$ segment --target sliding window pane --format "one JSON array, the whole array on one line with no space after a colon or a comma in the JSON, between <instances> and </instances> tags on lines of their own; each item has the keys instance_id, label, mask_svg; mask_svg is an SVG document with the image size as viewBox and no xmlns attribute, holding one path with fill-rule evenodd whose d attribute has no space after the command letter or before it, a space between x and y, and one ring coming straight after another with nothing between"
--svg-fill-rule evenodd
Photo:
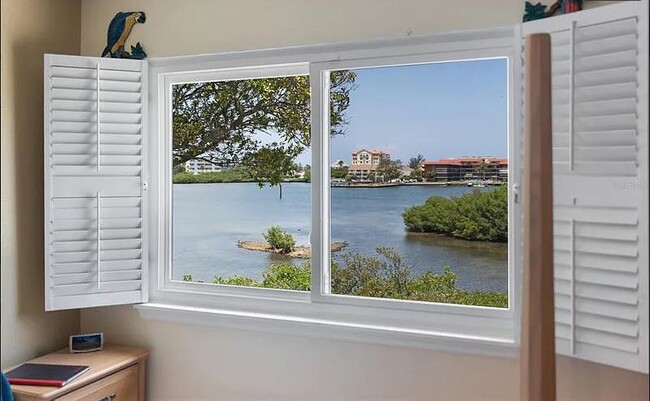
<instances>
[{"instance_id":1,"label":"sliding window pane","mask_svg":"<svg viewBox=\"0 0 650 401\"><path fill-rule=\"evenodd\" d=\"M310 203L310 100L309 79L306 75L285 77L179 84L172 86L173 184L173 221L172 236L173 246L172 279L215 284L308 291L310 287L309 242L311 208Z\"/></svg>"},{"instance_id":2,"label":"sliding window pane","mask_svg":"<svg viewBox=\"0 0 650 401\"><path fill-rule=\"evenodd\" d=\"M508 161L507 59L487 59L480 60L358 69L347 72L355 75L355 89L350 93L345 128L334 133L330 140L331 212L331 292L340 295L500 307L508 307L508 199L507 195ZM331 73L331 81L336 83L336 71Z\"/></svg>"}]
</instances>

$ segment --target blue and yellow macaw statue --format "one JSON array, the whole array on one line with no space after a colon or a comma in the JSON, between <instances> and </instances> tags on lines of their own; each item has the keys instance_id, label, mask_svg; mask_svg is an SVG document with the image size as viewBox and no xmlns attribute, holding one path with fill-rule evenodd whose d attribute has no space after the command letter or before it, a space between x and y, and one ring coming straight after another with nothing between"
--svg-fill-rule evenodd
<instances>
[{"instance_id":1,"label":"blue and yellow macaw statue","mask_svg":"<svg viewBox=\"0 0 650 401\"><path fill-rule=\"evenodd\" d=\"M102 53L102 57L109 56L113 58L136 58L141 59L147 57L139 43L132 47L132 54L128 52L124 49L125 43L135 24L140 23L145 23L146 19L145 13L141 11L135 12L118 12L112 19L108 28L107 39L107 44Z\"/></svg>"}]
</instances>

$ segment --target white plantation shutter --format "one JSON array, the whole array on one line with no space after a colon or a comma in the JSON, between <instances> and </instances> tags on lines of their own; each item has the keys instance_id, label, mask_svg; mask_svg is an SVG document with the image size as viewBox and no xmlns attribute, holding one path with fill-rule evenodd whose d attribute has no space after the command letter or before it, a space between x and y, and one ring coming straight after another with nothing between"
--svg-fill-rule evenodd
<instances>
[{"instance_id":1,"label":"white plantation shutter","mask_svg":"<svg viewBox=\"0 0 650 401\"><path fill-rule=\"evenodd\" d=\"M554 214L555 284L557 349L558 353L648 373L648 52L647 1L619 4L524 24L523 33L547 32L551 34L552 60Z\"/></svg>"},{"instance_id":2,"label":"white plantation shutter","mask_svg":"<svg viewBox=\"0 0 650 401\"><path fill-rule=\"evenodd\" d=\"M144 222L146 185L144 174L145 150L144 118L146 97L146 62L71 56L46 55L44 72L45 126L45 310L52 310L132 303L146 301L146 239Z\"/></svg>"}]
</instances>

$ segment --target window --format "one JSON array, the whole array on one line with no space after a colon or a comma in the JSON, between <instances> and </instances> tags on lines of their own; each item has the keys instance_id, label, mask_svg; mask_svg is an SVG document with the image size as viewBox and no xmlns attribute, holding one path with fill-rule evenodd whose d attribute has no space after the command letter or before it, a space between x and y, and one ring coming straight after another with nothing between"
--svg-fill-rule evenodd
<instances>
[{"instance_id":1,"label":"window","mask_svg":"<svg viewBox=\"0 0 650 401\"><path fill-rule=\"evenodd\" d=\"M509 314L510 272L508 243L509 223L515 210L508 205L508 136L511 129L508 105L509 56L449 60L447 55L430 56L369 59L346 62L311 64L311 74L308 67L286 65L222 69L211 72L169 74L165 81L170 117L166 139L170 145L164 157L170 160L169 191L171 223L166 229L172 250L167 266L171 287L190 290L199 284L203 291L281 298L297 290L322 302L360 304L402 309L428 309L437 304L455 304L502 309ZM439 195L448 203L447 219L451 221L454 204L464 202L474 208L467 227L435 231L414 221L420 213L428 213L427 199ZM320 96L327 102L327 111L313 120L314 103ZM442 162L456 168L454 174L436 176L434 168ZM477 229L481 212L494 219ZM477 110L470 126L464 115L468 108ZM183 167L189 162L198 164L189 171ZM451 130L456 140L444 140ZM494 174L498 167L507 172L503 175ZM487 203L493 210L477 209ZM467 232L454 236L452 230Z\"/></svg>"},{"instance_id":2,"label":"window","mask_svg":"<svg viewBox=\"0 0 650 401\"><path fill-rule=\"evenodd\" d=\"M171 147L165 157L171 160L171 243L170 284L180 288L202 284L215 284L211 291L233 291L246 295L269 289L308 292L325 302L363 302L385 307L410 308L410 304L456 304L508 310L509 283L508 238L509 202L507 177L492 173L495 168L508 168L508 57L452 61L418 62L381 66L385 59L357 61L354 68L323 66L327 78L318 88L328 103L324 129L312 129L311 85L316 84L314 75L291 75L288 66L235 69L198 74L177 74L168 79ZM468 209L465 226L432 227L418 220L434 219L429 213L447 214L436 218L456 223L459 208ZM436 176L433 167L441 162L460 167L455 174ZM330 204L329 209L310 205L316 194L311 187L314 175L318 175L318 205ZM315 231L309 216L323 214ZM473 119L464 118L468 109L477 110ZM327 157L311 154L312 144Z\"/></svg>"}]
</instances>

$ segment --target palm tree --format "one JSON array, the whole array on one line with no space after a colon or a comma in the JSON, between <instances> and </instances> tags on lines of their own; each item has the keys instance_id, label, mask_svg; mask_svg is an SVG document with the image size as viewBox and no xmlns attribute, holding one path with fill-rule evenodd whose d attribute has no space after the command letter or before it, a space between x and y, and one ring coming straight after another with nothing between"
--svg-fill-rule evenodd
<instances>
[{"instance_id":1,"label":"palm tree","mask_svg":"<svg viewBox=\"0 0 650 401\"><path fill-rule=\"evenodd\" d=\"M481 178L484 182L485 178L485 174L488 166L484 159L483 159L478 167L477 166L477 171L482 178Z\"/></svg>"},{"instance_id":2,"label":"palm tree","mask_svg":"<svg viewBox=\"0 0 650 401\"><path fill-rule=\"evenodd\" d=\"M408 167L414 170L418 169L425 160L424 156L420 154L419 154L415 157L410 158L408 163Z\"/></svg>"}]
</instances>

